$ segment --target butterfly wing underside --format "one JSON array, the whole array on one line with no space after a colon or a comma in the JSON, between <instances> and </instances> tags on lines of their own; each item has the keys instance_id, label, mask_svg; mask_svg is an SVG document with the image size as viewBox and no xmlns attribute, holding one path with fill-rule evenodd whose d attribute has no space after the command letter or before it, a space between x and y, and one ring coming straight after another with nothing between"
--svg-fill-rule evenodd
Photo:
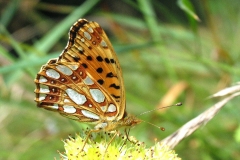
<instances>
[{"instance_id":1,"label":"butterfly wing underside","mask_svg":"<svg viewBox=\"0 0 240 160\"><path fill-rule=\"evenodd\" d=\"M66 47L58 58L49 60L49 62L41 68L35 80L36 86L35 92L36 96L35 100L38 106L50 110L58 112L64 116L83 122L96 122L105 120L110 121L122 119L125 109L125 93L121 69L115 52L107 36L101 27L95 22L89 22L84 19L79 19L71 28L69 34L69 40Z\"/></svg>"}]
</instances>

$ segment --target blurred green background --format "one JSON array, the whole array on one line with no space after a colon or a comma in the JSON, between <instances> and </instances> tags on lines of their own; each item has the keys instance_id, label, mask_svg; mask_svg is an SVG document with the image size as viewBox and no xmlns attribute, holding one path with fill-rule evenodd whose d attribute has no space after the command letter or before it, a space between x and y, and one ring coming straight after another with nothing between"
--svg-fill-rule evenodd
<instances>
[{"instance_id":1,"label":"blurred green background","mask_svg":"<svg viewBox=\"0 0 240 160\"><path fill-rule=\"evenodd\" d=\"M210 95L239 81L240 77L240 47L240 0L221 1L173 0L168 1L148 0L123 1L100 0L81 1L77 0L64 1L50 0L0 0L0 9L1 13L0 22L0 151L0 159L9 160L26 160L30 159L41 160L59 158L58 150L64 152L62 139L79 132L88 125L69 120L55 113L37 108L34 100L34 79L41 66L51 58L57 57L67 44L69 27L80 18L84 18L98 22L104 29L108 35L118 55L123 72L125 84L128 112L137 115L145 111L183 101L183 106L164 109L141 116L139 118L165 128L164 132L145 123L140 124L131 130L130 134L150 146L154 143L155 138L161 140L214 104L220 99L207 99ZM182 141L175 149L177 154L184 159L204 160L229 159L240 159L239 129L240 115L240 98L235 98L222 109L210 122Z\"/></svg>"}]
</instances>

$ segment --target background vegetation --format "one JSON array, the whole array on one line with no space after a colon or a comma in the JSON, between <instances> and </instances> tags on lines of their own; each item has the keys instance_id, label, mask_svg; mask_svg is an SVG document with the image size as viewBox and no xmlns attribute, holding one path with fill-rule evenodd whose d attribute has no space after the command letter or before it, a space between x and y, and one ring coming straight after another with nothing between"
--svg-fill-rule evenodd
<instances>
[{"instance_id":1,"label":"background vegetation","mask_svg":"<svg viewBox=\"0 0 240 160\"><path fill-rule=\"evenodd\" d=\"M159 126L165 127L166 131L162 131L145 123L140 124L131 130L130 134L149 145L153 144L155 138L162 139L172 133L180 127L218 101L218 99L207 99L210 95L239 81L240 51L239 47L240 41L240 0L216 1L173 0L167 1L159 1L155 0L147 1L143 0L127 1L94 0L82 1L72 0L67 2L52 0L12 0L6 1L0 0L0 9L1 13L0 24L0 146L0 157L5 160L48 159L60 158L56 150L64 151L61 140L81 131L87 125L69 120L55 113L36 108L34 100L34 79L41 66L47 62L49 58L57 57L66 46L68 37L67 33L71 25L80 18L96 21L105 29L118 55L123 71L127 97L127 112L137 115L145 111L183 101L183 106L164 109L140 116L140 118ZM184 159L206 160L225 159L240 159L239 133L240 109L240 98L235 98L218 113L210 122L180 143L174 150Z\"/></svg>"}]
</instances>

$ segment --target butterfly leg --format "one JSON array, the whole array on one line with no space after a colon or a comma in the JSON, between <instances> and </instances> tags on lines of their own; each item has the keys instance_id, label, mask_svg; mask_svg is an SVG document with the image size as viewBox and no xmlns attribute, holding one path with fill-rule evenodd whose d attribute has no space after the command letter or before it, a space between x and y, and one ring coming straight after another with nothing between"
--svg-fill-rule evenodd
<instances>
[{"instance_id":1,"label":"butterfly leg","mask_svg":"<svg viewBox=\"0 0 240 160\"><path fill-rule=\"evenodd\" d=\"M131 142L131 143L136 144L138 142L134 142L134 141L129 139L130 127L129 129L125 129L126 138L128 139L125 139Z\"/></svg>"},{"instance_id":2,"label":"butterfly leg","mask_svg":"<svg viewBox=\"0 0 240 160\"><path fill-rule=\"evenodd\" d=\"M104 153L103 158L104 158L107 152L107 150L111 143L114 139L118 133L117 130L111 139L108 143Z\"/></svg>"},{"instance_id":3,"label":"butterfly leg","mask_svg":"<svg viewBox=\"0 0 240 160\"><path fill-rule=\"evenodd\" d=\"M86 144L88 139L93 132L99 132L99 130L90 130L87 135L84 142L82 147L80 151L81 152L82 152Z\"/></svg>"},{"instance_id":4,"label":"butterfly leg","mask_svg":"<svg viewBox=\"0 0 240 160\"><path fill-rule=\"evenodd\" d=\"M121 152L121 150L126 143L128 141L129 141L134 144L137 143L132 141L129 139L129 137L130 129L126 129L124 130L126 137L126 138L123 144L120 149Z\"/></svg>"}]
</instances>

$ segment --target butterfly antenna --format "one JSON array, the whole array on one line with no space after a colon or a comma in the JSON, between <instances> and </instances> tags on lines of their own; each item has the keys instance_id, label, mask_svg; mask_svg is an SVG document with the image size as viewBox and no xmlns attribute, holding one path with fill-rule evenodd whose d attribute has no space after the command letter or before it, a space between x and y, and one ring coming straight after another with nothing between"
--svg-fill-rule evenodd
<instances>
[{"instance_id":1,"label":"butterfly antenna","mask_svg":"<svg viewBox=\"0 0 240 160\"><path fill-rule=\"evenodd\" d=\"M153 109L153 110L146 111L140 114L139 115L139 116L147 113L161 109L167 108L175 106L180 106L183 104L180 102L169 106L162 107Z\"/></svg>"},{"instance_id":2,"label":"butterfly antenna","mask_svg":"<svg viewBox=\"0 0 240 160\"><path fill-rule=\"evenodd\" d=\"M164 127L160 127L152 123L142 120L140 121L145 122L149 124L162 130L163 131L165 131L165 128Z\"/></svg>"},{"instance_id":3,"label":"butterfly antenna","mask_svg":"<svg viewBox=\"0 0 240 160\"><path fill-rule=\"evenodd\" d=\"M176 104L164 107L157 108L152 110L147 111L140 114L139 115L139 116L153 111L161 109L168 108L174 106L180 106L183 104L180 102L178 103L176 103ZM165 128L164 127L160 127L154 124L147 121L141 120L141 121L149 124L162 130L163 131L165 131Z\"/></svg>"}]
</instances>

